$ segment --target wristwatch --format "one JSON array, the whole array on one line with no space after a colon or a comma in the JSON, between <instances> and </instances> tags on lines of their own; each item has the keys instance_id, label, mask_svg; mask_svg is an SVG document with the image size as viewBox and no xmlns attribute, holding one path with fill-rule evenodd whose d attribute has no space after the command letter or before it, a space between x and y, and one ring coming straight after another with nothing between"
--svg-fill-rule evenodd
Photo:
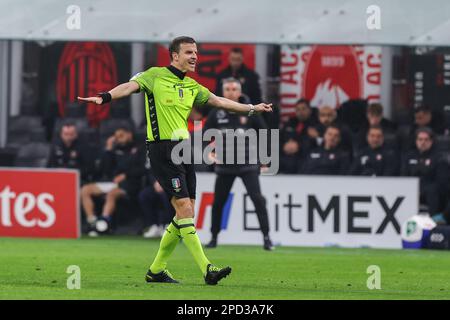
<instances>
[{"instance_id":1,"label":"wristwatch","mask_svg":"<svg viewBox=\"0 0 450 320\"><path fill-rule=\"evenodd\" d=\"M255 106L253 104L249 104L250 108L250 110L248 114L248 116L252 116L254 114L255 110Z\"/></svg>"}]
</instances>

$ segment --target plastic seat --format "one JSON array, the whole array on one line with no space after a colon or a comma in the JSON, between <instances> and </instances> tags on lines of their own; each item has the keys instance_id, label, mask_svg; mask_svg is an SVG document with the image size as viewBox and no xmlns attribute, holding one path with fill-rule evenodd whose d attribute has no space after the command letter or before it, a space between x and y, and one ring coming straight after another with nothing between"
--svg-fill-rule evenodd
<instances>
[{"instance_id":1,"label":"plastic seat","mask_svg":"<svg viewBox=\"0 0 450 320\"><path fill-rule=\"evenodd\" d=\"M17 150L12 148L0 148L0 166L4 166L9 167L14 165L15 160L17 152Z\"/></svg>"},{"instance_id":2,"label":"plastic seat","mask_svg":"<svg viewBox=\"0 0 450 320\"><path fill-rule=\"evenodd\" d=\"M36 167L45 167L47 160L49 156L50 148L49 144L40 142L35 143L29 143L24 145L19 148L15 162L15 166Z\"/></svg>"},{"instance_id":3,"label":"plastic seat","mask_svg":"<svg viewBox=\"0 0 450 320\"><path fill-rule=\"evenodd\" d=\"M437 150L441 151L442 152L446 152L450 151L450 138L449 136L445 136L441 135L440 136L436 136L435 141L436 146Z\"/></svg>"},{"instance_id":4,"label":"plastic seat","mask_svg":"<svg viewBox=\"0 0 450 320\"><path fill-rule=\"evenodd\" d=\"M42 120L40 117L30 116L18 116L16 117L11 117L8 122L8 131L11 132L22 132L27 131L31 128L38 128L42 127Z\"/></svg>"},{"instance_id":5,"label":"plastic seat","mask_svg":"<svg viewBox=\"0 0 450 320\"><path fill-rule=\"evenodd\" d=\"M396 134L390 133L389 134L385 134L384 137L385 144L388 148L396 150L398 147L398 140Z\"/></svg>"}]
</instances>

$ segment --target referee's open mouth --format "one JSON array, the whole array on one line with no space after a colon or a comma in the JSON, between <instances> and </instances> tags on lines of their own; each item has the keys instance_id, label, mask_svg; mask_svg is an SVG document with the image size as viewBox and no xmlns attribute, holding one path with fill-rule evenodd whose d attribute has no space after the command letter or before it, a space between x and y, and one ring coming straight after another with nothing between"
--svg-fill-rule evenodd
<instances>
[{"instance_id":1,"label":"referee's open mouth","mask_svg":"<svg viewBox=\"0 0 450 320\"><path fill-rule=\"evenodd\" d=\"M188 62L189 66L193 69L195 69L196 64L196 60L191 60L189 61Z\"/></svg>"}]
</instances>

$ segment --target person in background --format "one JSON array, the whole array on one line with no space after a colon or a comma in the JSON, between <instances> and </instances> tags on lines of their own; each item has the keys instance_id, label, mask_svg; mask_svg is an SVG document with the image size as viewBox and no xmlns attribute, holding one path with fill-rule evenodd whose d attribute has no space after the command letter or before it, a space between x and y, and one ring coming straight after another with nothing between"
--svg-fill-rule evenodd
<instances>
[{"instance_id":1,"label":"person in background","mask_svg":"<svg viewBox=\"0 0 450 320\"><path fill-rule=\"evenodd\" d=\"M415 148L406 153L402 159L401 176L406 176L419 177L420 181L420 204L428 207L430 215L434 215L440 212L442 199L447 195L448 187L448 178L449 172L447 163L440 153L433 147L434 134L431 128L423 127L416 130L416 143Z\"/></svg>"},{"instance_id":2,"label":"person in background","mask_svg":"<svg viewBox=\"0 0 450 320\"><path fill-rule=\"evenodd\" d=\"M153 238L162 237L167 225L171 222L172 218L175 214L173 207L171 206L167 195L152 173L150 168L148 168L146 186L143 190L141 190L138 196L140 206L143 213L144 223L146 230L143 234L143 238ZM151 167L148 160L145 167Z\"/></svg>"},{"instance_id":3,"label":"person in background","mask_svg":"<svg viewBox=\"0 0 450 320\"><path fill-rule=\"evenodd\" d=\"M214 192L214 200L212 208L212 218L211 229L212 237L210 242L205 246L208 248L215 248L218 242L218 238L221 228L222 212L227 200L234 182L237 177L241 178L249 196L254 205L263 238L263 248L268 251L275 249L269 236L269 227L268 214L266 204L266 200L261 191L259 179L260 170L260 166L257 162L257 142L252 143L247 138L244 147L236 142L234 138L228 140L226 132L232 131L239 135L244 136L251 130L255 130L256 140L258 137L258 130L262 129L266 129L266 125L260 115L254 115L250 117L218 109L211 111L205 124L205 130L212 128L220 130L223 136L223 154L217 157L217 152L210 156L215 161L215 171L217 175ZM231 78L223 80L223 93L224 97L237 102L241 96L241 84L237 79ZM233 163L225 163L230 148L235 151ZM238 163L237 159L241 155L245 155L244 163ZM254 155L255 163L251 163L252 155Z\"/></svg>"},{"instance_id":4,"label":"person in background","mask_svg":"<svg viewBox=\"0 0 450 320\"><path fill-rule=\"evenodd\" d=\"M327 127L325 131L323 144L309 152L300 170L300 173L311 175L345 175L348 173L350 158L348 153L340 148L341 131L339 127L333 124Z\"/></svg>"},{"instance_id":5,"label":"person in background","mask_svg":"<svg viewBox=\"0 0 450 320\"><path fill-rule=\"evenodd\" d=\"M59 136L53 144L52 144L47 165L50 168L66 168L79 170L81 179L82 182L86 181L89 169L88 151L83 147L78 138L78 132L75 124L71 122L64 122L60 130Z\"/></svg>"},{"instance_id":6,"label":"person in background","mask_svg":"<svg viewBox=\"0 0 450 320\"><path fill-rule=\"evenodd\" d=\"M376 126L380 127L383 131L383 135L390 134L394 134L397 129L397 125L393 122L383 117L383 106L379 103L372 103L368 105L366 113L366 122L362 126L358 132L357 132L354 145L357 150L367 147L367 137L369 129Z\"/></svg>"},{"instance_id":7,"label":"person in background","mask_svg":"<svg viewBox=\"0 0 450 320\"><path fill-rule=\"evenodd\" d=\"M136 146L131 129L122 127L115 130L115 133L106 142L106 146L101 161L102 181L86 184L81 189L81 201L83 209L86 215L86 220L90 226L90 230L89 234L93 236L97 235L97 216L94 210L94 205L93 198L106 195L105 201L101 215L102 229L108 230L111 219L116 207L117 200L126 196L132 196L137 194L142 184L142 177L145 173L145 153Z\"/></svg>"},{"instance_id":8,"label":"person in background","mask_svg":"<svg viewBox=\"0 0 450 320\"><path fill-rule=\"evenodd\" d=\"M188 119L188 129L190 136L191 145L193 153L202 154L203 150L203 145L195 143L194 135L196 134L201 135L203 131L203 128L205 124L207 117L203 116L203 114L198 106L193 106L193 107ZM207 172L212 171L212 166L208 165L205 163L194 163L194 167L197 172Z\"/></svg>"},{"instance_id":9,"label":"person in background","mask_svg":"<svg viewBox=\"0 0 450 320\"><path fill-rule=\"evenodd\" d=\"M280 129L280 142L281 148L280 153L280 171L283 173L297 173L298 169L298 164L304 157L308 153L310 141L308 134L309 128L315 127L318 123L316 113L315 114L316 109L311 108L308 100L304 99L301 99L297 101L295 109L296 111L296 116L288 120L286 124Z\"/></svg>"},{"instance_id":10,"label":"person in background","mask_svg":"<svg viewBox=\"0 0 450 320\"><path fill-rule=\"evenodd\" d=\"M310 139L309 147L312 148L322 145L324 139L324 135L326 128L332 124L336 124L340 127L341 135L341 140L340 144L341 148L350 153L352 152L352 136L349 128L343 124L337 124L337 114L336 109L326 105L319 107L318 112L318 123L312 126L308 127L307 132L308 136Z\"/></svg>"},{"instance_id":11,"label":"person in background","mask_svg":"<svg viewBox=\"0 0 450 320\"><path fill-rule=\"evenodd\" d=\"M408 151L416 146L416 133L418 129L424 128L428 128L432 130L433 134L440 135L444 134L445 130L445 122L443 117L440 117L433 113L432 109L427 106L419 106L414 111L414 123L408 128L407 132L401 132L400 135L404 135L400 137L402 144L402 148L404 151Z\"/></svg>"},{"instance_id":12,"label":"person in background","mask_svg":"<svg viewBox=\"0 0 450 320\"><path fill-rule=\"evenodd\" d=\"M260 85L259 80L259 75L255 71L250 69L245 65L243 52L241 48L236 47L231 49L228 59L229 65L224 69L217 75L216 90L216 95L223 96L223 80L229 78L233 78L237 79L241 83L242 89L242 93L250 99L249 103L256 104L260 103L262 101L262 97Z\"/></svg>"},{"instance_id":13,"label":"person in background","mask_svg":"<svg viewBox=\"0 0 450 320\"><path fill-rule=\"evenodd\" d=\"M366 147L359 151L353 161L350 171L350 175L371 176L396 176L399 172L399 164L398 157L394 150L391 150L385 147L384 142L384 135L383 128L377 124L369 128L367 132L367 147Z\"/></svg>"}]
</instances>

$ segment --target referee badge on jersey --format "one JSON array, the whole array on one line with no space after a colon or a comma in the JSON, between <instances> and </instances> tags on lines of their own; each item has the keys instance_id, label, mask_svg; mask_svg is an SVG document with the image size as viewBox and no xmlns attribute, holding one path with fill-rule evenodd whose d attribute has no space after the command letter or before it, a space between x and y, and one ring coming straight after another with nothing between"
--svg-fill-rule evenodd
<instances>
[{"instance_id":1,"label":"referee badge on jersey","mask_svg":"<svg viewBox=\"0 0 450 320\"><path fill-rule=\"evenodd\" d=\"M178 89L179 97L182 99L184 96L183 89L181 88Z\"/></svg>"},{"instance_id":2,"label":"referee badge on jersey","mask_svg":"<svg viewBox=\"0 0 450 320\"><path fill-rule=\"evenodd\" d=\"M171 183L172 181L172 187L173 187L175 192L180 192L181 190L181 183L179 178L172 178Z\"/></svg>"}]
</instances>

